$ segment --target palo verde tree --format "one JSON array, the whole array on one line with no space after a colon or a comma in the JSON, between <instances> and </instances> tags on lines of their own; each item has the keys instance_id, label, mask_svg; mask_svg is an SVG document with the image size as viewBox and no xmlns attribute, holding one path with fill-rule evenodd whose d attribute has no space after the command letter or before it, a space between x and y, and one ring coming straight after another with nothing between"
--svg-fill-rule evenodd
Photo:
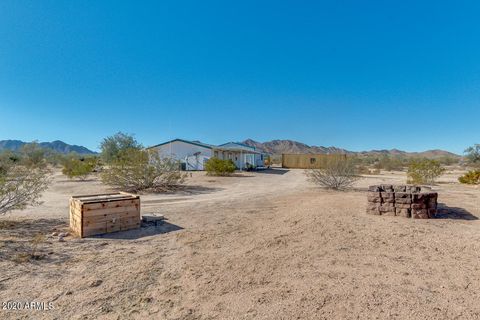
<instances>
[{"instance_id":1,"label":"palo verde tree","mask_svg":"<svg viewBox=\"0 0 480 320\"><path fill-rule=\"evenodd\" d=\"M186 174L180 171L180 163L170 158L162 158L156 150L146 150L131 136L120 133L110 137L106 138L101 146L102 150L102 156L106 156L105 160L107 164L103 170L101 176L102 181L106 184L110 185L125 191L134 192L147 190L156 191L167 191L181 184L186 179Z\"/></svg>"},{"instance_id":2,"label":"palo verde tree","mask_svg":"<svg viewBox=\"0 0 480 320\"><path fill-rule=\"evenodd\" d=\"M139 143L137 142L135 138L131 135L119 132L111 136L107 137L102 141L100 146L101 150L101 159L107 164L117 161L121 155L125 156L125 153L129 150L140 150L144 147Z\"/></svg>"},{"instance_id":3,"label":"palo verde tree","mask_svg":"<svg viewBox=\"0 0 480 320\"><path fill-rule=\"evenodd\" d=\"M446 171L443 167L439 161L428 159L417 159L411 161L408 168L407 177L407 183L418 184L434 184L436 179L442 175Z\"/></svg>"}]
</instances>

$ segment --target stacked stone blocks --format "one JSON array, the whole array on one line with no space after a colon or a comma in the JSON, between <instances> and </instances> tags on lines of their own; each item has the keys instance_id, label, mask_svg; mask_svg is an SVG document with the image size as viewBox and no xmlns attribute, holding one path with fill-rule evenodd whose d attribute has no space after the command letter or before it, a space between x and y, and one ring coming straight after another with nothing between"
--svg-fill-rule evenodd
<instances>
[{"instance_id":1,"label":"stacked stone blocks","mask_svg":"<svg viewBox=\"0 0 480 320\"><path fill-rule=\"evenodd\" d=\"M417 219L427 219L434 218L437 212L438 198L438 193L423 191L421 187L417 186L403 185L400 186L390 185L369 186L367 213L375 215L398 216Z\"/></svg>"}]
</instances>

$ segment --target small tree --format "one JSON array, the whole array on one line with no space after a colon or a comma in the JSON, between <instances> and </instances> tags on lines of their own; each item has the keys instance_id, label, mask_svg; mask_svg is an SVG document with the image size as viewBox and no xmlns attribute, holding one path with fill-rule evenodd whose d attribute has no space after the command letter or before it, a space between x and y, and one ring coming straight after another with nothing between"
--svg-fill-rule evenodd
<instances>
[{"instance_id":1,"label":"small tree","mask_svg":"<svg viewBox=\"0 0 480 320\"><path fill-rule=\"evenodd\" d=\"M465 174L458 179L460 183L465 184L469 184L476 185L480 184L480 170L472 170L474 171L470 171Z\"/></svg>"},{"instance_id":2,"label":"small tree","mask_svg":"<svg viewBox=\"0 0 480 320\"><path fill-rule=\"evenodd\" d=\"M360 178L357 174L354 161L343 155L332 155L322 159L321 169L310 169L305 171L305 173L309 179L312 182L323 187L336 190L343 190L349 188Z\"/></svg>"},{"instance_id":3,"label":"small tree","mask_svg":"<svg viewBox=\"0 0 480 320\"><path fill-rule=\"evenodd\" d=\"M44 168L47 166L46 157L46 151L43 147L42 149L37 142L34 142L23 145L20 150L21 161L24 166L31 168Z\"/></svg>"},{"instance_id":4,"label":"small tree","mask_svg":"<svg viewBox=\"0 0 480 320\"><path fill-rule=\"evenodd\" d=\"M92 157L84 158L80 158L73 156L71 156L64 160L63 165L62 173L71 179L78 178L81 180L85 180L94 170L97 164L96 158Z\"/></svg>"},{"instance_id":5,"label":"small tree","mask_svg":"<svg viewBox=\"0 0 480 320\"><path fill-rule=\"evenodd\" d=\"M162 191L167 191L184 182L186 175L180 171L180 163L169 158L161 158L158 152L151 150L149 151L132 148L120 152L104 170L101 175L102 181L106 184L114 186L128 192L136 192L145 190Z\"/></svg>"},{"instance_id":6,"label":"small tree","mask_svg":"<svg viewBox=\"0 0 480 320\"><path fill-rule=\"evenodd\" d=\"M222 160L215 157L211 157L205 164L205 170L207 171L207 175L218 176L228 176L235 172L236 168L235 163L231 160Z\"/></svg>"},{"instance_id":7,"label":"small tree","mask_svg":"<svg viewBox=\"0 0 480 320\"><path fill-rule=\"evenodd\" d=\"M130 149L139 150L143 148L141 144L137 142L133 136L120 132L119 132L114 135L106 138L102 141L100 146L101 150L101 157L103 161L107 164L117 161L121 155Z\"/></svg>"},{"instance_id":8,"label":"small tree","mask_svg":"<svg viewBox=\"0 0 480 320\"><path fill-rule=\"evenodd\" d=\"M47 189L49 183L48 170L41 168L30 168L13 162L1 161L0 166L0 216L11 210L19 209L23 209L30 205L36 205L41 204L39 200L43 191Z\"/></svg>"},{"instance_id":9,"label":"small tree","mask_svg":"<svg viewBox=\"0 0 480 320\"><path fill-rule=\"evenodd\" d=\"M473 165L480 165L480 144L475 144L475 145L466 149L465 152L467 160Z\"/></svg>"},{"instance_id":10,"label":"small tree","mask_svg":"<svg viewBox=\"0 0 480 320\"><path fill-rule=\"evenodd\" d=\"M435 160L425 159L415 160L411 161L408 168L407 177L407 183L418 184L434 184L436 179L442 175L446 170L442 167L441 163Z\"/></svg>"}]
</instances>

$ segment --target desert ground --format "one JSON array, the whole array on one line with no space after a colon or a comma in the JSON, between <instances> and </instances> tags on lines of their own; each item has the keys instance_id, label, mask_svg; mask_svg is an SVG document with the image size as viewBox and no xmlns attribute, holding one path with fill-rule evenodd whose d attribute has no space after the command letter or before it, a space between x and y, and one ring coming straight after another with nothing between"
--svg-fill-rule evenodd
<instances>
[{"instance_id":1,"label":"desert ground","mask_svg":"<svg viewBox=\"0 0 480 320\"><path fill-rule=\"evenodd\" d=\"M55 172L54 182L43 198L44 202L41 206L11 213L0 218L0 302L15 301L51 302L54 308L48 311L16 310L0 310L0 319L480 319L480 194L480 189L456 183L459 171L448 171L433 189L439 192L440 211L438 219L424 220L366 215L366 190L369 185L384 183L405 183L405 173L397 172L363 177L350 192L335 192L322 189L308 182L302 170L275 169L257 173L240 173L233 177L209 177L201 172L194 172L184 188L168 194L141 194L142 213L161 213L168 219L165 225L83 239L68 236L63 243L51 236L38 243L34 260L23 257L34 249L32 241L37 234L50 235L54 232L68 231L68 200L71 195L99 193L109 190L95 178L87 181L72 181Z\"/></svg>"}]
</instances>

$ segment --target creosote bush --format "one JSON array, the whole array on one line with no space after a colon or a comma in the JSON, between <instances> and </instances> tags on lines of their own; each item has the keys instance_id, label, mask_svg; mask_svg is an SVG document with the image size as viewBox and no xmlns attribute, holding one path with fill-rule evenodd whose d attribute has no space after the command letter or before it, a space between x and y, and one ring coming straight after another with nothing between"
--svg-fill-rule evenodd
<instances>
[{"instance_id":1,"label":"creosote bush","mask_svg":"<svg viewBox=\"0 0 480 320\"><path fill-rule=\"evenodd\" d=\"M66 158L63 162L63 166L62 173L71 179L77 178L81 180L84 180L93 172L97 165L97 159L94 157L80 158L73 156Z\"/></svg>"},{"instance_id":2,"label":"creosote bush","mask_svg":"<svg viewBox=\"0 0 480 320\"><path fill-rule=\"evenodd\" d=\"M458 179L460 183L465 184L469 184L476 185L480 184L480 170L473 170L466 173L466 174L462 176Z\"/></svg>"},{"instance_id":3,"label":"creosote bush","mask_svg":"<svg viewBox=\"0 0 480 320\"><path fill-rule=\"evenodd\" d=\"M49 184L50 180L48 177L49 171L41 164L40 168L35 166L30 162L28 166L12 161L2 159L0 162L0 215L4 214L9 211L19 209L23 209L30 205L37 205L41 203L40 199L42 192L46 190Z\"/></svg>"},{"instance_id":4,"label":"creosote bush","mask_svg":"<svg viewBox=\"0 0 480 320\"><path fill-rule=\"evenodd\" d=\"M119 153L103 170L101 177L102 181L106 184L114 186L122 190L130 192L135 192L147 190L156 191L167 191L172 189L184 182L186 174L180 171L180 166L178 162L169 158L161 158L159 154L152 150L127 149Z\"/></svg>"},{"instance_id":5,"label":"creosote bush","mask_svg":"<svg viewBox=\"0 0 480 320\"><path fill-rule=\"evenodd\" d=\"M310 169L305 171L305 173L309 179L312 182L323 187L335 190L342 190L350 188L360 177L357 173L354 161L343 155L333 155L322 159L321 169Z\"/></svg>"},{"instance_id":6,"label":"creosote bush","mask_svg":"<svg viewBox=\"0 0 480 320\"><path fill-rule=\"evenodd\" d=\"M408 168L407 177L407 183L412 184L434 184L436 179L442 175L446 170L442 167L441 163L435 160L423 159L419 160L415 160L411 161Z\"/></svg>"},{"instance_id":7,"label":"creosote bush","mask_svg":"<svg viewBox=\"0 0 480 320\"><path fill-rule=\"evenodd\" d=\"M233 161L231 160L222 160L215 157L211 157L205 164L205 170L207 171L207 175L218 176L228 176L234 173L236 169L236 167Z\"/></svg>"}]
</instances>

